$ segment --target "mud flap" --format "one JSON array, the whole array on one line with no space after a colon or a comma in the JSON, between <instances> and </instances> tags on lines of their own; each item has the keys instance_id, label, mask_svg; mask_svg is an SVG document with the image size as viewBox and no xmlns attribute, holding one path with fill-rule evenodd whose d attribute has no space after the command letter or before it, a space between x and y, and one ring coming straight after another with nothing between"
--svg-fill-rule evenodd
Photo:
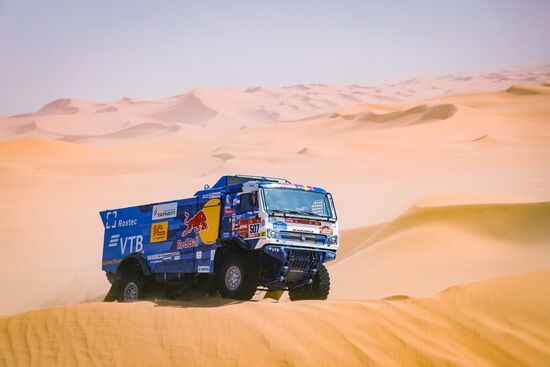
<instances>
[{"instance_id":1,"label":"mud flap","mask_svg":"<svg viewBox=\"0 0 550 367\"><path fill-rule=\"evenodd\" d=\"M111 287L109 291L106 295L103 301L104 302L113 302L117 300L117 290L116 281Z\"/></svg>"}]
</instances>

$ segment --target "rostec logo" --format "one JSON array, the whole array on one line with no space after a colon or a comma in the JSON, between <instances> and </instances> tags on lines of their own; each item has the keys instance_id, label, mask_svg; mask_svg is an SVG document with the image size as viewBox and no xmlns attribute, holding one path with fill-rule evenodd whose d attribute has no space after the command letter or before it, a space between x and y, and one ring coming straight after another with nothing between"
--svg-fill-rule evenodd
<instances>
[{"instance_id":1,"label":"rostec logo","mask_svg":"<svg viewBox=\"0 0 550 367\"><path fill-rule=\"evenodd\" d=\"M106 216L106 221L105 228L107 229L116 228L117 213L116 209L115 211L107 211Z\"/></svg>"},{"instance_id":2,"label":"rostec logo","mask_svg":"<svg viewBox=\"0 0 550 367\"><path fill-rule=\"evenodd\" d=\"M118 214L117 210L113 210L115 211L107 211L106 216L106 221L105 228L108 229L113 229L119 227L125 227L137 225L137 219L135 219L117 220Z\"/></svg>"},{"instance_id":3,"label":"rostec logo","mask_svg":"<svg viewBox=\"0 0 550 367\"><path fill-rule=\"evenodd\" d=\"M171 203L161 204L155 205L153 206L152 215L152 220L164 219L169 218L176 217L177 215L177 202L173 202Z\"/></svg>"},{"instance_id":4,"label":"rostec logo","mask_svg":"<svg viewBox=\"0 0 550 367\"><path fill-rule=\"evenodd\" d=\"M139 235L135 236L130 236L121 238L119 234L113 234L110 238L108 247L117 247L120 243L120 251L121 255L125 255L126 249L129 249L129 254L136 252L143 252L143 236Z\"/></svg>"}]
</instances>

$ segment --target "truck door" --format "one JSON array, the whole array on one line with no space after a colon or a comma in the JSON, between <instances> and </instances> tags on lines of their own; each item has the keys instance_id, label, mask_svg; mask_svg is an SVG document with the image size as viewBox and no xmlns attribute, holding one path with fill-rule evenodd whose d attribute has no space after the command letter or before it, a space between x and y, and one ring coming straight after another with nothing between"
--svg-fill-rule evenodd
<instances>
[{"instance_id":1,"label":"truck door","mask_svg":"<svg viewBox=\"0 0 550 367\"><path fill-rule=\"evenodd\" d=\"M260 237L261 219L259 216L258 191L255 192L243 193L238 194L238 206L235 208L237 212L236 216L237 224L237 235L246 240L251 247L254 247Z\"/></svg>"}]
</instances>

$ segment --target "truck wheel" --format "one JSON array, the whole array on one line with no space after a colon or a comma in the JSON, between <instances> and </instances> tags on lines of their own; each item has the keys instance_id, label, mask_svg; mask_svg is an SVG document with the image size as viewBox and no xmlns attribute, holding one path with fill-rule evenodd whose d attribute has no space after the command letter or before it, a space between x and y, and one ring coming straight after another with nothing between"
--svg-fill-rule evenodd
<instances>
[{"instance_id":1,"label":"truck wheel","mask_svg":"<svg viewBox=\"0 0 550 367\"><path fill-rule=\"evenodd\" d=\"M241 255L231 255L223 262L217 275L218 285L219 290L222 297L245 300L251 299L254 295L257 287L258 279L258 270L256 265L248 257Z\"/></svg>"},{"instance_id":2,"label":"truck wheel","mask_svg":"<svg viewBox=\"0 0 550 367\"><path fill-rule=\"evenodd\" d=\"M313 283L305 286L305 287L297 289L289 289L289 297L292 301L303 300L326 300L328 296L330 289L330 277L328 271L324 265L320 264L317 272L313 279Z\"/></svg>"},{"instance_id":3,"label":"truck wheel","mask_svg":"<svg viewBox=\"0 0 550 367\"><path fill-rule=\"evenodd\" d=\"M124 274L119 282L117 286L118 290L118 301L127 303L137 301L142 298L143 294L143 283L140 275L136 273L130 272Z\"/></svg>"}]
</instances>

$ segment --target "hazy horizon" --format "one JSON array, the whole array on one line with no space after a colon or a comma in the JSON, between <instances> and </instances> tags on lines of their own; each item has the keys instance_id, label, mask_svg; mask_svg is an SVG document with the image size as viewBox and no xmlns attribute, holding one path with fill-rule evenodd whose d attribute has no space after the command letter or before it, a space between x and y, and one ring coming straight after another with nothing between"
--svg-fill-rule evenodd
<instances>
[{"instance_id":1,"label":"hazy horizon","mask_svg":"<svg viewBox=\"0 0 550 367\"><path fill-rule=\"evenodd\" d=\"M406 2L385 3L377 1L299 2L282 1L275 4L246 1L231 4L215 1L197 3L168 1L161 5L140 1L77 3L69 1L57 1L0 3L0 48L4 56L0 61L0 117L34 111L54 99L68 97L104 102L115 101L124 96L148 99L161 98L186 92L194 88L252 87L257 85L278 86L306 83L349 84L372 84L424 75L487 71L547 63L550 59L550 1L468 1L452 4L429 0L413 6Z\"/></svg>"}]
</instances>

